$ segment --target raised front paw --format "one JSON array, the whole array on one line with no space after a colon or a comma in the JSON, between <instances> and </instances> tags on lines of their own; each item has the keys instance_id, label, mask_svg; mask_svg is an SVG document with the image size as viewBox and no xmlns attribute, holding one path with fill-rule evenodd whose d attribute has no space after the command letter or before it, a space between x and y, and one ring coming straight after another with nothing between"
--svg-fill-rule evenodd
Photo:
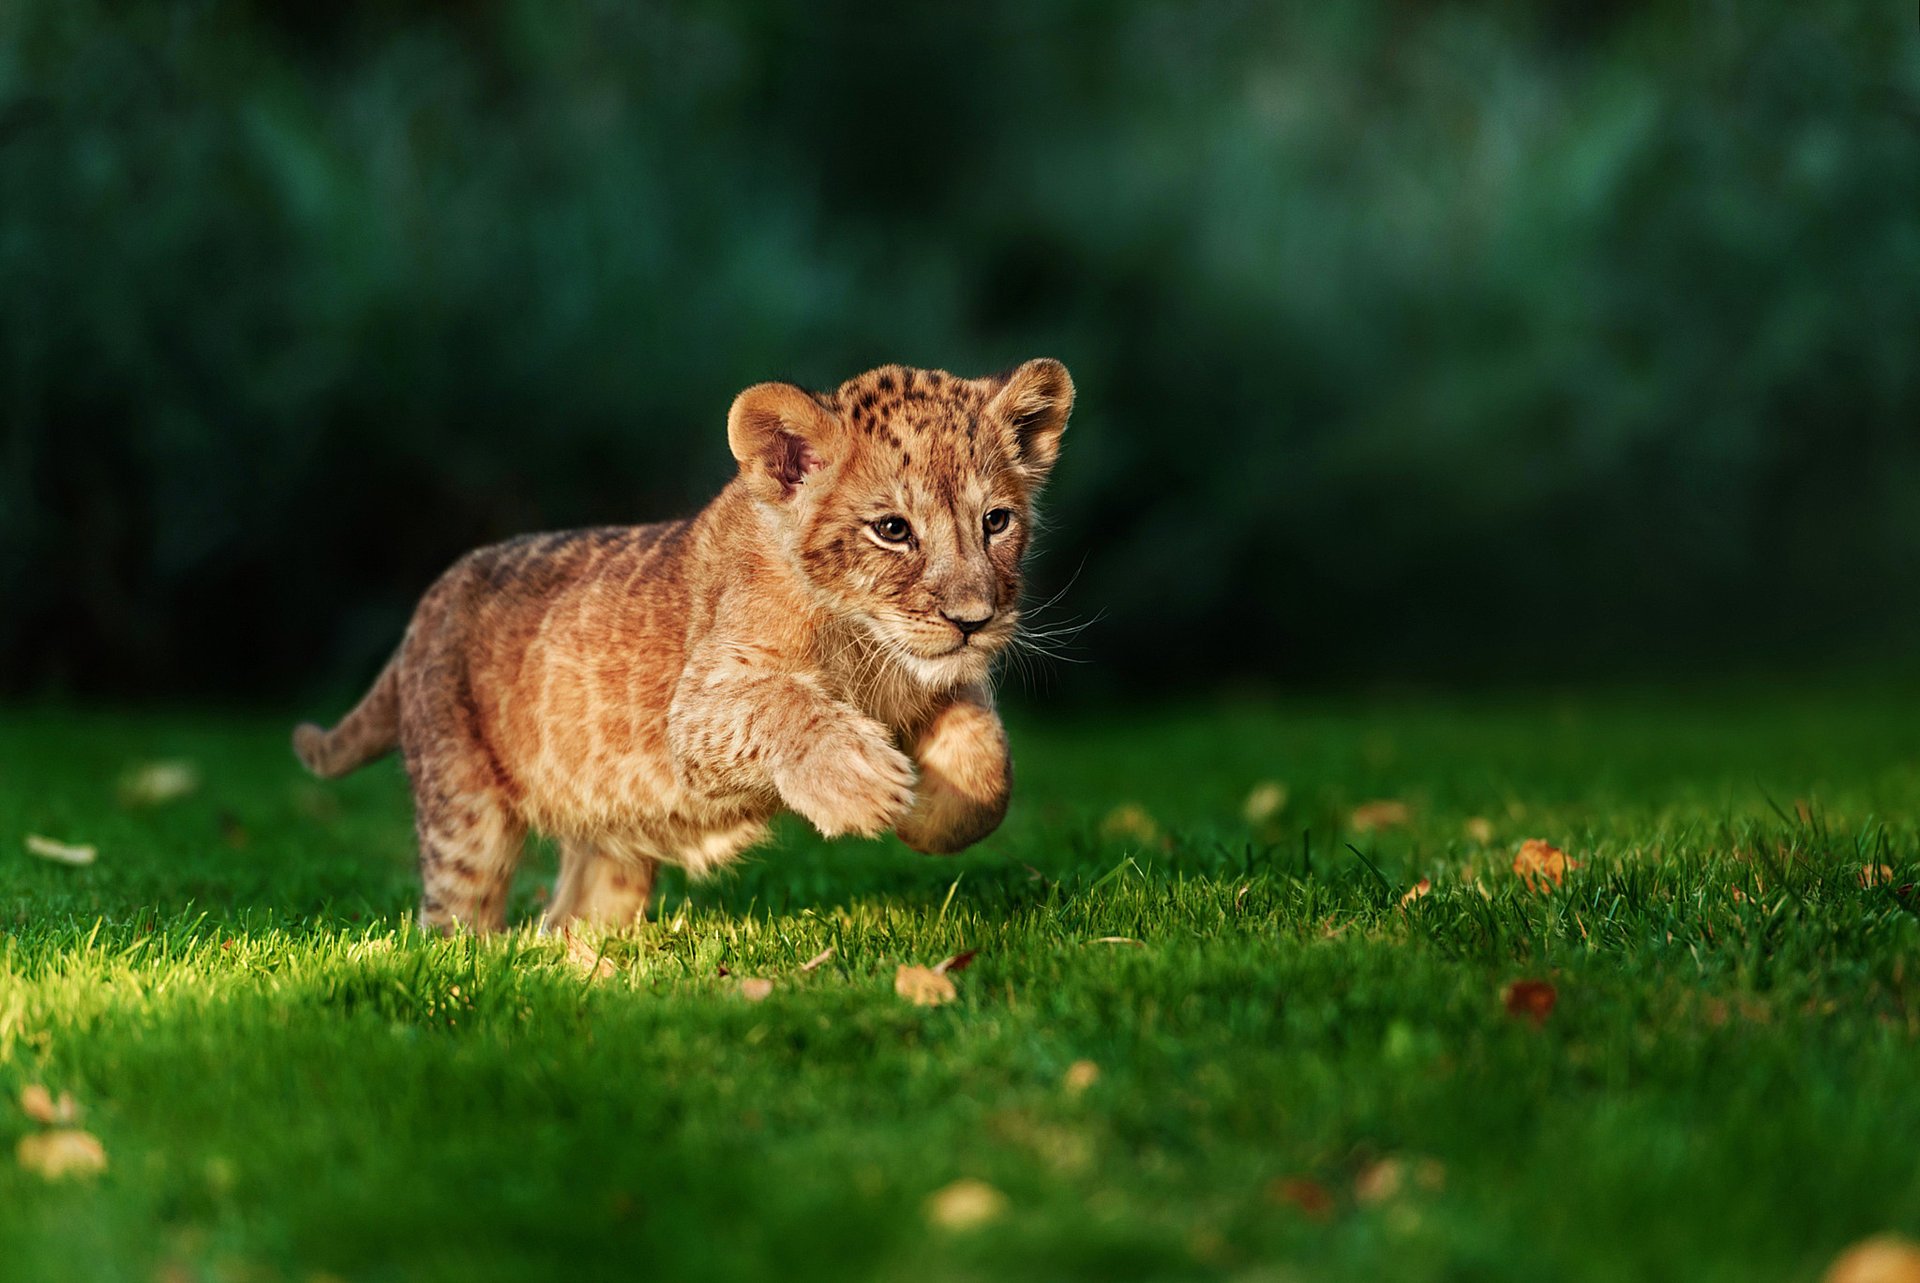
<instances>
[{"instance_id":1,"label":"raised front paw","mask_svg":"<svg viewBox=\"0 0 1920 1283\"><path fill-rule=\"evenodd\" d=\"M824 733L778 781L780 791L787 804L829 838L849 834L873 837L890 829L914 803L915 773L910 759L896 748L879 723L863 722Z\"/></svg>"}]
</instances>

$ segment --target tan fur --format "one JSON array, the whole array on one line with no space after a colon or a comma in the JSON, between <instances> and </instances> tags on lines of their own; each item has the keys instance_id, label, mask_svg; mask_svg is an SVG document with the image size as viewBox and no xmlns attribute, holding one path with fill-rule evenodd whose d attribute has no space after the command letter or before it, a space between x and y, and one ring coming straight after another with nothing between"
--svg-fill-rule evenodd
<instances>
[{"instance_id":1,"label":"tan fur","mask_svg":"<svg viewBox=\"0 0 1920 1283\"><path fill-rule=\"evenodd\" d=\"M1017 633L1020 568L1036 493L1055 459L1074 393L1064 366L1043 359L982 380L890 365L822 394L766 383L740 393L727 422L739 474L699 515L685 521L524 537L467 554L424 595L397 654L361 703L331 732L305 724L293 734L297 755L316 774L337 776L399 746L413 787L423 883L422 923L437 928L499 929L509 883L529 829L557 838L563 866L544 924L628 925L644 915L658 863L680 864L698 876L723 865L763 836L768 819L788 807L829 836L895 831L913 848L955 852L994 831L1012 788L1007 743L989 691L992 662ZM887 517L904 518L910 539L889 541ZM998 534L982 524L1003 509L1009 520Z\"/></svg>"}]
</instances>

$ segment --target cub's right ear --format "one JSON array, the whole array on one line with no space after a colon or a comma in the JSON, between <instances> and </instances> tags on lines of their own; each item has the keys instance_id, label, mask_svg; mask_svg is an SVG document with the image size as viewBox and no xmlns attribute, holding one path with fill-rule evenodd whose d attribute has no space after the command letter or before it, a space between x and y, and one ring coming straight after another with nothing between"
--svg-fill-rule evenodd
<instances>
[{"instance_id":1,"label":"cub's right ear","mask_svg":"<svg viewBox=\"0 0 1920 1283\"><path fill-rule=\"evenodd\" d=\"M742 476L753 495L766 500L783 500L793 496L810 475L827 465L839 430L838 419L808 392L792 384L772 382L753 386L738 394L728 415L728 438L731 452L740 463Z\"/></svg>"}]
</instances>

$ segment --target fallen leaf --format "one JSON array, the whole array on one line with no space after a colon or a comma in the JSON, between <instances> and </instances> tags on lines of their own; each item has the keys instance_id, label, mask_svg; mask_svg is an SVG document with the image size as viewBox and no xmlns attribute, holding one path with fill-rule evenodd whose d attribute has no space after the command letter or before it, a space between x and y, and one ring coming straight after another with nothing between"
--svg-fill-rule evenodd
<instances>
[{"instance_id":1,"label":"fallen leaf","mask_svg":"<svg viewBox=\"0 0 1920 1283\"><path fill-rule=\"evenodd\" d=\"M1133 802L1114 808L1101 823L1101 834L1109 840L1124 841L1129 840L1148 845L1157 843L1161 835L1159 825L1143 807Z\"/></svg>"},{"instance_id":2,"label":"fallen leaf","mask_svg":"<svg viewBox=\"0 0 1920 1283\"><path fill-rule=\"evenodd\" d=\"M1890 885L1895 875L1891 865L1870 863L1861 866L1856 877L1862 887L1869 887Z\"/></svg>"},{"instance_id":3,"label":"fallen leaf","mask_svg":"<svg viewBox=\"0 0 1920 1283\"><path fill-rule=\"evenodd\" d=\"M810 973L822 965L834 956L835 950L831 945L821 951L798 968L801 973Z\"/></svg>"},{"instance_id":4,"label":"fallen leaf","mask_svg":"<svg viewBox=\"0 0 1920 1283\"><path fill-rule=\"evenodd\" d=\"M1103 936L1085 942L1092 944L1118 945L1136 947L1144 947L1143 942L1133 938L1121 936Z\"/></svg>"},{"instance_id":5,"label":"fallen leaf","mask_svg":"<svg viewBox=\"0 0 1920 1283\"><path fill-rule=\"evenodd\" d=\"M951 956L935 965L934 970L942 974L956 974L963 971L971 965L977 955L978 950L969 949Z\"/></svg>"},{"instance_id":6,"label":"fallen leaf","mask_svg":"<svg viewBox=\"0 0 1920 1283\"><path fill-rule=\"evenodd\" d=\"M1350 825L1358 834L1388 828L1405 826L1411 819L1411 809L1405 802L1391 799L1370 801L1355 808L1350 818Z\"/></svg>"},{"instance_id":7,"label":"fallen leaf","mask_svg":"<svg viewBox=\"0 0 1920 1283\"><path fill-rule=\"evenodd\" d=\"M73 1176L90 1176L107 1168L107 1156L99 1140L88 1132L77 1129L59 1129L30 1134L21 1138L16 1148L16 1156L21 1167L47 1179L55 1180Z\"/></svg>"},{"instance_id":8,"label":"fallen leaf","mask_svg":"<svg viewBox=\"0 0 1920 1283\"><path fill-rule=\"evenodd\" d=\"M1400 904L1404 906L1415 900L1422 898L1430 894L1432 887L1431 880L1427 878L1422 878L1401 897Z\"/></svg>"},{"instance_id":9,"label":"fallen leaf","mask_svg":"<svg viewBox=\"0 0 1920 1283\"><path fill-rule=\"evenodd\" d=\"M31 854L52 861L77 866L91 865L97 857L97 850L93 846L66 843L35 834L29 834L24 839L26 850Z\"/></svg>"},{"instance_id":10,"label":"fallen leaf","mask_svg":"<svg viewBox=\"0 0 1920 1283\"><path fill-rule=\"evenodd\" d=\"M1561 886L1567 871L1580 867L1580 862L1567 856L1565 852L1540 839L1527 839L1521 845L1512 864L1512 871L1521 878L1529 890L1538 893L1548 893Z\"/></svg>"},{"instance_id":11,"label":"fallen leaf","mask_svg":"<svg viewBox=\"0 0 1920 1283\"><path fill-rule=\"evenodd\" d=\"M1491 822L1483 817L1473 817L1464 822L1463 831L1468 839L1484 845L1493 842L1494 832Z\"/></svg>"},{"instance_id":12,"label":"fallen leaf","mask_svg":"<svg viewBox=\"0 0 1920 1283\"><path fill-rule=\"evenodd\" d=\"M1542 1025L1553 1010L1557 1001L1557 991L1551 983L1542 980L1525 979L1511 982L1502 992L1502 1001L1508 1014L1529 1020L1537 1026Z\"/></svg>"},{"instance_id":13,"label":"fallen leaf","mask_svg":"<svg viewBox=\"0 0 1920 1283\"><path fill-rule=\"evenodd\" d=\"M77 1122L79 1115L79 1109L71 1094L63 1091L56 1100L45 1086L38 1084L30 1084L21 1089L20 1108L33 1122L45 1125L65 1125Z\"/></svg>"},{"instance_id":14,"label":"fallen leaf","mask_svg":"<svg viewBox=\"0 0 1920 1283\"><path fill-rule=\"evenodd\" d=\"M977 1179L962 1178L929 1195L925 1205L926 1218L939 1228L961 1231L977 1228L999 1218L1006 1211L1007 1199L997 1189Z\"/></svg>"},{"instance_id":15,"label":"fallen leaf","mask_svg":"<svg viewBox=\"0 0 1920 1283\"><path fill-rule=\"evenodd\" d=\"M1063 1086L1071 1095L1079 1095L1095 1084L1098 1080L1101 1072L1098 1064L1090 1060L1082 1059L1074 1062L1069 1066L1063 1077Z\"/></svg>"},{"instance_id":16,"label":"fallen leaf","mask_svg":"<svg viewBox=\"0 0 1920 1283\"><path fill-rule=\"evenodd\" d=\"M1269 780L1256 784L1248 795L1243 805L1243 816L1250 826L1259 827L1278 817L1286 808L1289 798L1288 786L1280 782Z\"/></svg>"},{"instance_id":17,"label":"fallen leaf","mask_svg":"<svg viewBox=\"0 0 1920 1283\"><path fill-rule=\"evenodd\" d=\"M902 965L897 968L894 986L896 994L918 1006L938 1006L954 1000L957 996L957 990L952 980L944 973L925 967Z\"/></svg>"},{"instance_id":18,"label":"fallen leaf","mask_svg":"<svg viewBox=\"0 0 1920 1283\"><path fill-rule=\"evenodd\" d=\"M152 806L172 801L191 794L200 786L200 775L197 767L189 761L172 759L139 764L127 772L120 781L119 794L123 804L135 806Z\"/></svg>"},{"instance_id":19,"label":"fallen leaf","mask_svg":"<svg viewBox=\"0 0 1920 1283\"><path fill-rule=\"evenodd\" d=\"M1407 1181L1407 1166L1403 1158L1387 1157L1364 1168L1355 1178L1354 1193L1356 1201L1362 1205L1371 1206L1390 1200L1401 1192Z\"/></svg>"},{"instance_id":20,"label":"fallen leaf","mask_svg":"<svg viewBox=\"0 0 1920 1283\"><path fill-rule=\"evenodd\" d=\"M744 999L750 1002L762 1002L773 992L774 983L771 979L752 977L746 977L739 981L739 992Z\"/></svg>"},{"instance_id":21,"label":"fallen leaf","mask_svg":"<svg viewBox=\"0 0 1920 1283\"><path fill-rule=\"evenodd\" d=\"M614 964L593 944L571 930L563 931L567 959L590 980L610 979L616 972Z\"/></svg>"},{"instance_id":22,"label":"fallen leaf","mask_svg":"<svg viewBox=\"0 0 1920 1283\"><path fill-rule=\"evenodd\" d=\"M1267 1195L1270 1202L1291 1205L1311 1219L1322 1221L1329 1219L1334 1211L1334 1199L1320 1183L1304 1177L1286 1177L1276 1179L1268 1186Z\"/></svg>"},{"instance_id":23,"label":"fallen leaf","mask_svg":"<svg viewBox=\"0 0 1920 1283\"><path fill-rule=\"evenodd\" d=\"M1894 1234L1884 1234L1869 1238L1853 1245L1836 1258L1822 1277L1822 1283L1920 1283L1920 1244Z\"/></svg>"}]
</instances>

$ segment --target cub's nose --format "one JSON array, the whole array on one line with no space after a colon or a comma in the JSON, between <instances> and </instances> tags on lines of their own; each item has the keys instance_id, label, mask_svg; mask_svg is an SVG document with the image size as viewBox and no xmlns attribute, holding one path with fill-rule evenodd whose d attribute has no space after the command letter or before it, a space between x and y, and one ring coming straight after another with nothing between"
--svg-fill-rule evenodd
<instances>
[{"instance_id":1,"label":"cub's nose","mask_svg":"<svg viewBox=\"0 0 1920 1283\"><path fill-rule=\"evenodd\" d=\"M988 605L970 606L956 610L942 610L942 615L960 631L964 638L970 637L990 622L994 614L993 609Z\"/></svg>"}]
</instances>

